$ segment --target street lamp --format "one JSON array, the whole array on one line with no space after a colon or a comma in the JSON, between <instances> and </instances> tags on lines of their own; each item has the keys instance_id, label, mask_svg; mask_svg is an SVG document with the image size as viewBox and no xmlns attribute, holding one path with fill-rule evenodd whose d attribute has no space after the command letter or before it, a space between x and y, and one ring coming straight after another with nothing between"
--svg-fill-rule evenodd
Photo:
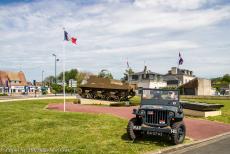
<instances>
[{"instance_id":1,"label":"street lamp","mask_svg":"<svg viewBox=\"0 0 230 154\"><path fill-rule=\"evenodd\" d=\"M42 70L42 86L44 86L43 81L44 70Z\"/></svg>"},{"instance_id":2,"label":"street lamp","mask_svg":"<svg viewBox=\"0 0 230 154\"><path fill-rule=\"evenodd\" d=\"M56 70L56 64L59 60L59 58L58 60L56 54L52 54L55 58L55 83L57 83Z\"/></svg>"}]
</instances>

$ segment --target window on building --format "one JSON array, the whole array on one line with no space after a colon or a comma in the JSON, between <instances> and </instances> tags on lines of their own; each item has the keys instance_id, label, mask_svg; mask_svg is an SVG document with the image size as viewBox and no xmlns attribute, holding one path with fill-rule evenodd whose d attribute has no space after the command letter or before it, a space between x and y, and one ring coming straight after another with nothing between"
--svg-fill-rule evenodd
<instances>
[{"instance_id":1,"label":"window on building","mask_svg":"<svg viewBox=\"0 0 230 154\"><path fill-rule=\"evenodd\" d=\"M159 75L157 75L157 81L160 81L161 80L161 76Z\"/></svg>"},{"instance_id":2,"label":"window on building","mask_svg":"<svg viewBox=\"0 0 230 154\"><path fill-rule=\"evenodd\" d=\"M142 74L142 79L149 79L149 74Z\"/></svg>"},{"instance_id":3,"label":"window on building","mask_svg":"<svg viewBox=\"0 0 230 154\"><path fill-rule=\"evenodd\" d=\"M154 75L150 74L152 75L149 75L149 79L154 79Z\"/></svg>"},{"instance_id":4,"label":"window on building","mask_svg":"<svg viewBox=\"0 0 230 154\"><path fill-rule=\"evenodd\" d=\"M132 75L132 80L138 80L138 75Z\"/></svg>"},{"instance_id":5,"label":"window on building","mask_svg":"<svg viewBox=\"0 0 230 154\"><path fill-rule=\"evenodd\" d=\"M142 90L140 90L144 87L138 87L138 94L141 94Z\"/></svg>"}]
</instances>

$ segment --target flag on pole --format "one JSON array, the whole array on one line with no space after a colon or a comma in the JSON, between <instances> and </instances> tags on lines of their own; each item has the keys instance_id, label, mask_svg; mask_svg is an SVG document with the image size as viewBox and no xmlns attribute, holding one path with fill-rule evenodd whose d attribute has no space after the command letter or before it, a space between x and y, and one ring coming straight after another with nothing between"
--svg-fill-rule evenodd
<instances>
[{"instance_id":1,"label":"flag on pole","mask_svg":"<svg viewBox=\"0 0 230 154\"><path fill-rule=\"evenodd\" d=\"M127 61L127 68L130 68L128 60Z\"/></svg>"},{"instance_id":2,"label":"flag on pole","mask_svg":"<svg viewBox=\"0 0 230 154\"><path fill-rule=\"evenodd\" d=\"M64 40L66 41L70 41L74 44L77 44L77 39L75 37L71 37L68 33L68 32L64 30Z\"/></svg>"},{"instance_id":3,"label":"flag on pole","mask_svg":"<svg viewBox=\"0 0 230 154\"><path fill-rule=\"evenodd\" d=\"M71 37L65 29L63 27L64 33L64 37L63 48L63 89L64 103L64 113L66 110L66 99L65 84L65 44L64 42L66 41L70 41L74 44L76 45L77 43L77 39L75 37Z\"/></svg>"},{"instance_id":4,"label":"flag on pole","mask_svg":"<svg viewBox=\"0 0 230 154\"><path fill-rule=\"evenodd\" d=\"M179 51L179 60L178 64L181 65L183 64L183 60L181 55Z\"/></svg>"}]
</instances>

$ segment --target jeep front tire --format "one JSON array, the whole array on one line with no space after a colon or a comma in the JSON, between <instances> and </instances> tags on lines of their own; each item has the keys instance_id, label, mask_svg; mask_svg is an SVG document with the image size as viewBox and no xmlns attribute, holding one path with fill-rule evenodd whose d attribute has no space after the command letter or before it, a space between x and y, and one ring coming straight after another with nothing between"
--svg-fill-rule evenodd
<instances>
[{"instance_id":1,"label":"jeep front tire","mask_svg":"<svg viewBox=\"0 0 230 154\"><path fill-rule=\"evenodd\" d=\"M136 118L132 118L131 120L130 118L127 128L127 133L129 138L133 140L134 140L142 135L141 132L141 130L134 130L133 127L136 126L140 126L141 125Z\"/></svg>"},{"instance_id":2,"label":"jeep front tire","mask_svg":"<svg viewBox=\"0 0 230 154\"><path fill-rule=\"evenodd\" d=\"M185 138L186 133L186 129L185 125L183 121L179 122L175 122L172 126L172 129L176 130L176 133L173 133L171 137L172 143L176 145L177 144L183 143L183 142Z\"/></svg>"}]
</instances>

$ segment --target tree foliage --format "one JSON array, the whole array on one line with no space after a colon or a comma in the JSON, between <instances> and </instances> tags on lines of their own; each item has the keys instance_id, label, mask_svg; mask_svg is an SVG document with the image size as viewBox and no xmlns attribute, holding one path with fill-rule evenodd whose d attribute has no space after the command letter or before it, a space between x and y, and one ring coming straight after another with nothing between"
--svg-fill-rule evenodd
<instances>
[{"instance_id":1,"label":"tree foliage","mask_svg":"<svg viewBox=\"0 0 230 154\"><path fill-rule=\"evenodd\" d=\"M133 68L129 68L125 70L124 75L124 77L120 80L127 81L128 81L128 77L134 73L135 72L131 69Z\"/></svg>"},{"instance_id":2,"label":"tree foliage","mask_svg":"<svg viewBox=\"0 0 230 154\"><path fill-rule=\"evenodd\" d=\"M72 69L70 70L65 72L66 92L73 92L74 90L74 88L72 88L68 87L68 83L70 79L73 79L77 81L77 86L79 86L86 77L92 74L93 73L87 72L81 72L76 69ZM54 83L55 79L55 77L53 76L50 76L46 77L44 81L49 84L46 85L50 85L51 88L53 93L61 93L63 92L63 88L62 85L56 84ZM58 82L56 83L62 83L63 77L63 72L62 72L57 76Z\"/></svg>"},{"instance_id":3,"label":"tree foliage","mask_svg":"<svg viewBox=\"0 0 230 154\"><path fill-rule=\"evenodd\" d=\"M44 80L45 83L49 85L52 83L54 83L55 79L55 77L51 75L51 76L46 77Z\"/></svg>"},{"instance_id":4,"label":"tree foliage","mask_svg":"<svg viewBox=\"0 0 230 154\"><path fill-rule=\"evenodd\" d=\"M230 75L228 74L227 74L223 76L222 81L228 83L230 83Z\"/></svg>"},{"instance_id":5,"label":"tree foliage","mask_svg":"<svg viewBox=\"0 0 230 154\"><path fill-rule=\"evenodd\" d=\"M217 84L223 84L230 83L230 75L229 74L225 74L223 77L219 77L215 78L212 79L212 83Z\"/></svg>"},{"instance_id":6,"label":"tree foliage","mask_svg":"<svg viewBox=\"0 0 230 154\"><path fill-rule=\"evenodd\" d=\"M76 80L77 74L79 73L77 69L72 69L69 71L65 71L65 82L68 83L70 79L72 79ZM58 77L58 80L61 81L63 80L63 72L61 72Z\"/></svg>"},{"instance_id":7,"label":"tree foliage","mask_svg":"<svg viewBox=\"0 0 230 154\"><path fill-rule=\"evenodd\" d=\"M105 78L113 79L113 75L107 70L101 70L98 75L98 77Z\"/></svg>"},{"instance_id":8,"label":"tree foliage","mask_svg":"<svg viewBox=\"0 0 230 154\"><path fill-rule=\"evenodd\" d=\"M229 74L225 74L223 77L219 77L211 79L212 80L212 84L214 88L216 88L217 91L220 91L221 87L223 87L225 85L229 86L227 85L230 84L230 75Z\"/></svg>"}]
</instances>

